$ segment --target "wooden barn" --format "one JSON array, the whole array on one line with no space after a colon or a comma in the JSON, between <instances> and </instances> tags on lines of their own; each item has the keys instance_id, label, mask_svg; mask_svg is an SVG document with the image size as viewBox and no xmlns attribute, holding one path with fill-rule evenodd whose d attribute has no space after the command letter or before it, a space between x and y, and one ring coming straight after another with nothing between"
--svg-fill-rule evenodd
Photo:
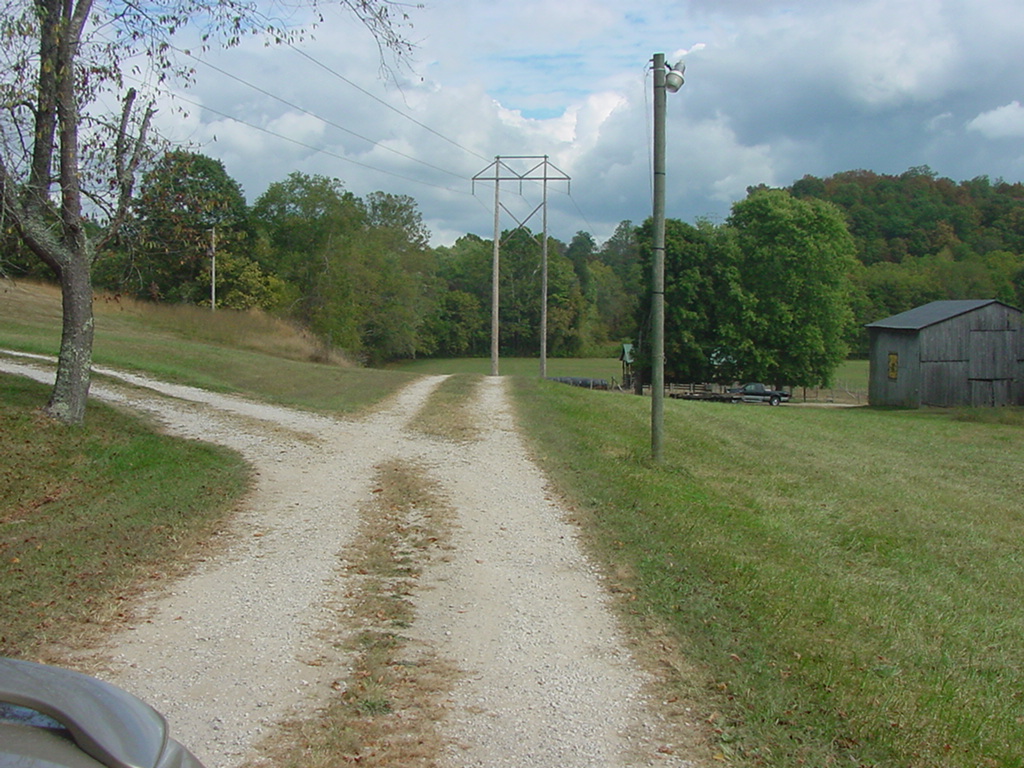
<instances>
[{"instance_id":1,"label":"wooden barn","mask_svg":"<svg viewBox=\"0 0 1024 768\"><path fill-rule=\"evenodd\" d=\"M889 405L909 407L932 406L987 406L1024 405L1024 334L1021 311L997 300L948 300L933 302L867 325L870 343L869 401L873 405Z\"/></svg>"}]
</instances>

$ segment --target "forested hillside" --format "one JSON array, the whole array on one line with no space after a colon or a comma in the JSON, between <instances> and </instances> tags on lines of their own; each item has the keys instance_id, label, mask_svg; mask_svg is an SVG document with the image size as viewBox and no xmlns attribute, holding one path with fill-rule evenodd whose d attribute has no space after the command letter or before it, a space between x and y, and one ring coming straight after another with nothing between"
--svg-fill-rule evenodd
<instances>
[{"instance_id":1,"label":"forested hillside","mask_svg":"<svg viewBox=\"0 0 1024 768\"><path fill-rule=\"evenodd\" d=\"M789 188L794 197L820 199L833 203L843 211L855 243L859 265L852 275L854 284L853 305L856 321L862 324L938 299L994 298L1019 307L1024 305L1024 185L980 177L959 183L935 175L928 167L913 168L898 176L883 175L861 170L842 173L823 179L807 175Z\"/></svg>"}]
</instances>

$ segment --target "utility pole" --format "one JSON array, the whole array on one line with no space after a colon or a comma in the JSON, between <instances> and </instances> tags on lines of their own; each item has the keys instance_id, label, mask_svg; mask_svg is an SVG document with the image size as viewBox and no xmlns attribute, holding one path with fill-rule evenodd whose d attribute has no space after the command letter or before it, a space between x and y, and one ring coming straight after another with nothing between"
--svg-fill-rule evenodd
<instances>
[{"instance_id":1,"label":"utility pole","mask_svg":"<svg viewBox=\"0 0 1024 768\"><path fill-rule=\"evenodd\" d=\"M500 229L500 184L497 172L501 157L496 157L495 166L495 193L492 268L492 310L491 333L491 376L499 376L499 293Z\"/></svg>"},{"instance_id":2,"label":"utility pole","mask_svg":"<svg viewBox=\"0 0 1024 768\"><path fill-rule=\"evenodd\" d=\"M500 252L500 210L504 209L518 224L517 229L525 227L531 217L543 208L542 260L541 265L542 276L541 319L540 342L541 376L546 376L547 324L547 187L549 181L561 181L570 182L570 177L549 162L548 155L540 156L496 156L495 161L473 177L474 186L476 181L493 181L495 185L494 220L494 235L492 261L492 316L491 339L491 376L499 376L499 274ZM543 185L543 200L522 222L500 202L500 181L518 181L521 194L523 181L541 181ZM540 161L522 171L516 170L506 161Z\"/></svg>"},{"instance_id":3,"label":"utility pole","mask_svg":"<svg viewBox=\"0 0 1024 768\"><path fill-rule=\"evenodd\" d=\"M216 229L215 227L210 230L211 234L211 287L211 311L216 311Z\"/></svg>"},{"instance_id":4,"label":"utility pole","mask_svg":"<svg viewBox=\"0 0 1024 768\"><path fill-rule=\"evenodd\" d=\"M542 242L541 259L542 285L541 297L540 348L540 369L539 374L542 379L546 377L547 343L548 297L548 238L547 193L548 177L546 172L543 178ZM546 155L544 156L545 168L548 160Z\"/></svg>"},{"instance_id":5,"label":"utility pole","mask_svg":"<svg viewBox=\"0 0 1024 768\"><path fill-rule=\"evenodd\" d=\"M681 63L671 68L672 82L667 85L667 79L664 53L655 53L653 59L654 80L653 197L653 222L654 234L652 269L652 381L651 440L653 461L658 464L663 463L664 449L664 340L665 246L666 118L666 89L676 92L683 83L682 75L684 68Z\"/></svg>"}]
</instances>

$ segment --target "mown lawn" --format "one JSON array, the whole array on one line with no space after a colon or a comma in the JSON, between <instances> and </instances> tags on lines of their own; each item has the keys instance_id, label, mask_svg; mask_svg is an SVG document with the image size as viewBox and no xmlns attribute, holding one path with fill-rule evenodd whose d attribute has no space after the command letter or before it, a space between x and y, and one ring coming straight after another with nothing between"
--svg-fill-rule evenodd
<instances>
[{"instance_id":1,"label":"mown lawn","mask_svg":"<svg viewBox=\"0 0 1024 768\"><path fill-rule=\"evenodd\" d=\"M0 655L38 658L47 654L51 643L74 645L79 634L118 614L139 583L158 579L195 560L249 482L249 470L236 453L200 442L158 435L151 425L97 402L89 405L92 415L85 427L69 428L39 413L38 405L44 401L49 388L21 377L0 375Z\"/></svg>"},{"instance_id":2,"label":"mown lawn","mask_svg":"<svg viewBox=\"0 0 1024 768\"><path fill-rule=\"evenodd\" d=\"M595 547L621 573L629 574L640 605L670 626L686 652L705 671L705 691L722 717L714 717L722 756L748 765L1017 766L1024 764L1024 614L1018 609L1024 590L1024 413L1013 408L1000 414L1000 423L979 423L971 413L726 405L671 401L666 408L666 463L658 468L649 461L649 401L627 395L592 393L528 379L517 379L517 400L540 459L588 516Z\"/></svg>"}]
</instances>

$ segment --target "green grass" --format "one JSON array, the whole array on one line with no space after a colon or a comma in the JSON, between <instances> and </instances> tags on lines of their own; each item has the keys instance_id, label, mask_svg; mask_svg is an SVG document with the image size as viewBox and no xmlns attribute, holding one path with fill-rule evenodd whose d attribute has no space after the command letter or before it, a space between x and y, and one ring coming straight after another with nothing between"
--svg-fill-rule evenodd
<instances>
[{"instance_id":1,"label":"green grass","mask_svg":"<svg viewBox=\"0 0 1024 768\"><path fill-rule=\"evenodd\" d=\"M173 568L176 560L197 556L209 534L248 485L248 470L236 454L203 444L157 435L151 425L91 400L83 428L66 429L37 413L49 396L49 388L17 377L0 375L0 654L39 656L49 643L80 631L89 617L114 613L139 580ZM97 328L94 360L97 365L131 369L181 383L248 394L299 407L349 413L365 409L414 378L401 372L362 370L346 364L318 364L302 360L322 356L296 330L265 316L100 300L96 304ZM59 347L60 315L59 292L47 285L0 283L0 347L53 356Z\"/></svg>"},{"instance_id":2,"label":"green grass","mask_svg":"<svg viewBox=\"0 0 1024 768\"><path fill-rule=\"evenodd\" d=\"M724 754L747 765L1020 766L1024 729L1024 618L1018 607L1024 590L1023 419L1018 409L1012 425L957 421L948 413L859 409L766 408L682 402L666 404L666 464L652 467L649 455L649 400L587 392L522 378L516 381L517 400L543 463L589 514L596 548L623 573L629 574L641 606L671 626L688 656L706 671L705 694L723 716L715 720Z\"/></svg>"},{"instance_id":3,"label":"green grass","mask_svg":"<svg viewBox=\"0 0 1024 768\"><path fill-rule=\"evenodd\" d=\"M226 392L252 392L271 402L303 408L349 413L367 408L413 379L412 375L398 371L361 369L336 358L325 364L317 361L330 357L304 333L282 321L257 313L202 309L194 307L153 305L124 299L114 301L101 296L95 301L96 329L93 364L143 372L165 380ZM25 352L55 356L59 350L61 317L58 291L47 285L0 283L0 347Z\"/></svg>"},{"instance_id":4,"label":"green grass","mask_svg":"<svg viewBox=\"0 0 1024 768\"><path fill-rule=\"evenodd\" d=\"M250 473L236 454L207 444L156 435L150 426L102 404L91 404L97 415L87 427L70 429L39 414L35 408L45 398L48 388L20 377L0 376L0 573L0 655L39 657L53 641L65 642L97 616L110 617L138 582L174 569L179 558L192 558L247 486Z\"/></svg>"},{"instance_id":5,"label":"green grass","mask_svg":"<svg viewBox=\"0 0 1024 768\"><path fill-rule=\"evenodd\" d=\"M547 377L580 377L621 381L621 364L616 358L548 358L546 367ZM468 374L489 375L491 370L490 358L443 358L406 361L390 365L389 369L418 374ZM527 376L540 377L540 358L499 358L499 374L505 376Z\"/></svg>"},{"instance_id":6,"label":"green grass","mask_svg":"<svg viewBox=\"0 0 1024 768\"><path fill-rule=\"evenodd\" d=\"M465 442L478 439L482 425L478 423L471 405L472 397L482 378L475 374L450 375L432 392L428 400L413 418L410 424L412 428L431 436Z\"/></svg>"},{"instance_id":7,"label":"green grass","mask_svg":"<svg viewBox=\"0 0 1024 768\"><path fill-rule=\"evenodd\" d=\"M869 361L866 359L844 360L838 367L833 378L836 386L859 391L867 392L869 381Z\"/></svg>"}]
</instances>

